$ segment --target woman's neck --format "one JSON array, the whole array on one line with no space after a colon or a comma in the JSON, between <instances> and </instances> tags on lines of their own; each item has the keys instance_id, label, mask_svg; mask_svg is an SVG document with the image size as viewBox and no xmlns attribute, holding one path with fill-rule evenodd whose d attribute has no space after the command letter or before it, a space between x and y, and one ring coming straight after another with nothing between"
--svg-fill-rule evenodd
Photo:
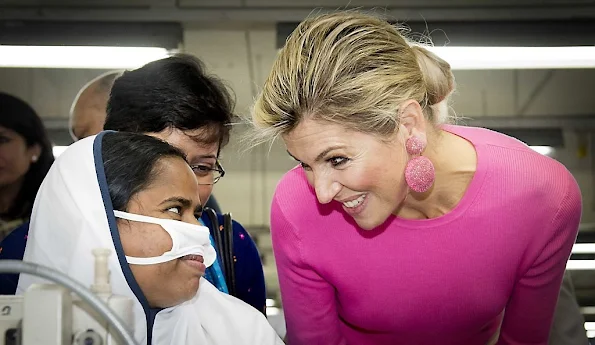
<instances>
[{"instance_id":1,"label":"woman's neck","mask_svg":"<svg viewBox=\"0 0 595 345\"><path fill-rule=\"evenodd\" d=\"M6 214L10 210L18 195L21 189L23 183L23 179L19 179L19 180L15 182L5 186L0 187L0 215Z\"/></svg>"},{"instance_id":2,"label":"woman's neck","mask_svg":"<svg viewBox=\"0 0 595 345\"><path fill-rule=\"evenodd\" d=\"M444 131L440 131L428 139L433 145L422 154L432 161L435 168L435 181L432 187L428 192L422 193L409 192L397 216L408 219L429 219L439 217L449 212L456 207L463 197L474 175L477 165L477 156L473 144L454 134Z\"/></svg>"}]
</instances>

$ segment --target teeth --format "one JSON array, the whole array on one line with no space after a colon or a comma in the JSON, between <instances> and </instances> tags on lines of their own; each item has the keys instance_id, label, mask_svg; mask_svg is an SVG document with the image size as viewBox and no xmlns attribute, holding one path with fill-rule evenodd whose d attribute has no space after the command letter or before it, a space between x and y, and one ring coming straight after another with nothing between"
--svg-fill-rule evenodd
<instances>
[{"instance_id":1,"label":"teeth","mask_svg":"<svg viewBox=\"0 0 595 345\"><path fill-rule=\"evenodd\" d=\"M199 255L194 255L190 254L192 255L186 255L184 258L184 259L189 260L198 261L200 257Z\"/></svg>"},{"instance_id":2,"label":"teeth","mask_svg":"<svg viewBox=\"0 0 595 345\"><path fill-rule=\"evenodd\" d=\"M358 198L355 200L344 202L343 205L348 208L352 208L357 206L362 203L366 196L366 194L362 195Z\"/></svg>"}]
</instances>

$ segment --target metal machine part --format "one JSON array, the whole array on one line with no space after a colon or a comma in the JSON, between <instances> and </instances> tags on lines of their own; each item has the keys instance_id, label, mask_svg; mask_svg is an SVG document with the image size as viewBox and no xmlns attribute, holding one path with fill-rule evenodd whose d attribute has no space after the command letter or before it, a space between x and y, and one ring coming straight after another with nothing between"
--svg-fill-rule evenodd
<instances>
[{"instance_id":1,"label":"metal machine part","mask_svg":"<svg viewBox=\"0 0 595 345\"><path fill-rule=\"evenodd\" d=\"M32 274L52 281L58 284L33 284L22 296L0 296L0 345L137 345L133 337L133 300L127 297L112 294L109 279L108 258L111 250L97 249L93 251L95 258L95 281L89 290L62 273L42 266L18 261L0 261L0 272ZM77 295L72 295L71 291Z\"/></svg>"}]
</instances>

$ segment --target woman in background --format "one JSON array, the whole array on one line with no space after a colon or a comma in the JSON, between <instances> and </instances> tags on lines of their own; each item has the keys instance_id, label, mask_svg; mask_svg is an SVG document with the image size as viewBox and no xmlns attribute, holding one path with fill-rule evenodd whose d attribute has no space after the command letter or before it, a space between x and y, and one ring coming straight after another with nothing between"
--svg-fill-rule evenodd
<instances>
[{"instance_id":1,"label":"woman in background","mask_svg":"<svg viewBox=\"0 0 595 345\"><path fill-rule=\"evenodd\" d=\"M94 249L105 248L111 251L108 261L112 294L130 297L134 302L133 310L134 334L138 344L163 345L197 344L214 345L278 345L282 343L262 313L240 300L219 291L203 277L205 270L216 260L216 253L210 242L208 228L201 226L197 218L201 216L202 206L196 177L181 151L160 140L142 134L104 132L74 143L62 154L48 174L37 196L23 261L35 263L60 271L89 288L94 283ZM18 292L22 293L35 283L40 283L44 280L24 274L20 279Z\"/></svg>"},{"instance_id":2,"label":"woman in background","mask_svg":"<svg viewBox=\"0 0 595 345\"><path fill-rule=\"evenodd\" d=\"M20 226L28 220L38 188L54 160L52 148L45 129L41 120L34 110L25 102L13 96L0 92L0 239L4 238L9 232Z\"/></svg>"},{"instance_id":3,"label":"woman in background","mask_svg":"<svg viewBox=\"0 0 595 345\"><path fill-rule=\"evenodd\" d=\"M25 246L25 239L29 225L28 220L31 214L34 200L40 186L54 160L51 144L41 119L29 105L20 99L4 93L0 93L0 241L0 259L11 259L20 260ZM19 274L0 274L0 295L13 294L18 281ZM15 245L5 245L12 242Z\"/></svg>"},{"instance_id":4,"label":"woman in background","mask_svg":"<svg viewBox=\"0 0 595 345\"><path fill-rule=\"evenodd\" d=\"M254 108L253 121L264 137L281 136L290 155L301 165L286 174L276 188L271 211L271 232L278 270L289 344L426 345L546 344L565 266L577 234L581 213L581 195L575 179L563 165L534 151L516 139L486 129L446 125L449 97L456 87L449 64L421 46L410 43L387 21L352 12L325 15L305 20L293 32L280 52Z\"/></svg>"}]
</instances>

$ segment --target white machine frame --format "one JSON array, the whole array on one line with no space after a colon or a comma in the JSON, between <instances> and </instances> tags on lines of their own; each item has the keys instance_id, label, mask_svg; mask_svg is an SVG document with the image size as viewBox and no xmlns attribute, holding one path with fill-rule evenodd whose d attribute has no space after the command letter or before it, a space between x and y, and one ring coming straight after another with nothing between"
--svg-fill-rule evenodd
<instances>
[{"instance_id":1,"label":"white machine frame","mask_svg":"<svg viewBox=\"0 0 595 345\"><path fill-rule=\"evenodd\" d=\"M133 331L133 300L126 296L112 295L107 260L110 254L110 249L97 249L93 251L95 258L95 281L89 290L62 273L40 266L18 261L0 261L0 273L26 273L36 275L53 281L59 284L33 284L22 296L0 296L0 345L137 345L131 335ZM72 292L76 293L80 296L73 296Z\"/></svg>"}]
</instances>

